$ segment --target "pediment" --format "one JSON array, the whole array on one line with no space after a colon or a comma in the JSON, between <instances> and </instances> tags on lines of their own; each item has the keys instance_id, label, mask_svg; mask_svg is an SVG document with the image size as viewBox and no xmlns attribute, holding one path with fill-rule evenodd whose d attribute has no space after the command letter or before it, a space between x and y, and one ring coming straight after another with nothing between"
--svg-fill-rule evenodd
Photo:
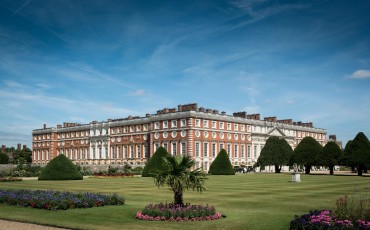
<instances>
[{"instance_id":1,"label":"pediment","mask_svg":"<svg viewBox=\"0 0 370 230\"><path fill-rule=\"evenodd\" d=\"M266 134L269 136L285 137L286 136L283 131L282 131L277 127L275 127Z\"/></svg>"}]
</instances>

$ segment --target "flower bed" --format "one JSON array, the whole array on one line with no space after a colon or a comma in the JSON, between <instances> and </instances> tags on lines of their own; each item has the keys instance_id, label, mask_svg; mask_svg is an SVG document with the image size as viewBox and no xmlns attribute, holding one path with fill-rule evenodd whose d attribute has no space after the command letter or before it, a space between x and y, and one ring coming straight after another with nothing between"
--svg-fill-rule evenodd
<instances>
[{"instance_id":1,"label":"flower bed","mask_svg":"<svg viewBox=\"0 0 370 230\"><path fill-rule=\"evenodd\" d=\"M295 216L295 219L291 221L290 226L290 230L310 230L317 229L340 230L361 230L370 229L370 221L363 220L359 220L353 221L345 219L346 220L340 220L335 216L333 211L329 210L323 210L317 211L310 211L310 213L299 216Z\"/></svg>"},{"instance_id":2,"label":"flower bed","mask_svg":"<svg viewBox=\"0 0 370 230\"><path fill-rule=\"evenodd\" d=\"M115 194L111 195L98 194L90 193L81 193L65 192L38 190L34 191L28 190L0 190L0 204L3 203L3 204L20 206L27 207L52 210L62 210L78 208L85 208L98 207L108 205L124 205L125 199Z\"/></svg>"},{"instance_id":3,"label":"flower bed","mask_svg":"<svg viewBox=\"0 0 370 230\"><path fill-rule=\"evenodd\" d=\"M0 182L11 182L18 181L22 181L22 179L20 178L6 177L1 177L0 180Z\"/></svg>"},{"instance_id":4,"label":"flower bed","mask_svg":"<svg viewBox=\"0 0 370 230\"><path fill-rule=\"evenodd\" d=\"M171 203L165 204L162 203L158 204L150 204L146 206L143 210L137 212L136 217L137 219L153 221L199 221L220 219L222 217L221 213L217 212L213 206L205 205L194 205L186 204L182 206Z\"/></svg>"}]
</instances>

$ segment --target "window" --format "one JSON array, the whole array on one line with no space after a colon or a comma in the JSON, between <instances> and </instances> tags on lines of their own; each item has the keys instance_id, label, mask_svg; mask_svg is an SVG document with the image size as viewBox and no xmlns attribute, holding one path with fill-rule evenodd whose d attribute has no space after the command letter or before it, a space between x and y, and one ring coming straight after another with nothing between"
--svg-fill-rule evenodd
<instances>
[{"instance_id":1,"label":"window","mask_svg":"<svg viewBox=\"0 0 370 230\"><path fill-rule=\"evenodd\" d=\"M115 151L114 147L111 148L112 152L111 150L112 154L112 159L116 158L115 157L115 153L114 149Z\"/></svg>"},{"instance_id":2,"label":"window","mask_svg":"<svg viewBox=\"0 0 370 230\"><path fill-rule=\"evenodd\" d=\"M145 145L143 146L144 150L145 158L149 158L149 154L148 147Z\"/></svg>"},{"instance_id":3,"label":"window","mask_svg":"<svg viewBox=\"0 0 370 230\"><path fill-rule=\"evenodd\" d=\"M137 158L141 158L141 147L139 144L137 147Z\"/></svg>"},{"instance_id":4,"label":"window","mask_svg":"<svg viewBox=\"0 0 370 230\"><path fill-rule=\"evenodd\" d=\"M139 125L136 126L136 131L139 132L141 131L141 126Z\"/></svg>"},{"instance_id":5,"label":"window","mask_svg":"<svg viewBox=\"0 0 370 230\"><path fill-rule=\"evenodd\" d=\"M148 125L146 124L144 125L143 126L143 131L147 131L148 129Z\"/></svg>"},{"instance_id":6,"label":"window","mask_svg":"<svg viewBox=\"0 0 370 230\"><path fill-rule=\"evenodd\" d=\"M119 128L117 128L116 131L117 134L121 133L121 129Z\"/></svg>"},{"instance_id":7,"label":"window","mask_svg":"<svg viewBox=\"0 0 370 230\"><path fill-rule=\"evenodd\" d=\"M221 122L219 123L220 129L224 129L224 122Z\"/></svg>"},{"instance_id":8,"label":"window","mask_svg":"<svg viewBox=\"0 0 370 230\"><path fill-rule=\"evenodd\" d=\"M168 144L169 143L165 142L164 141L163 146L167 151L168 149Z\"/></svg>"},{"instance_id":9,"label":"window","mask_svg":"<svg viewBox=\"0 0 370 230\"><path fill-rule=\"evenodd\" d=\"M234 131L238 131L238 124L234 124Z\"/></svg>"},{"instance_id":10,"label":"window","mask_svg":"<svg viewBox=\"0 0 370 230\"><path fill-rule=\"evenodd\" d=\"M254 158L258 157L257 156L257 146L255 144L254 149Z\"/></svg>"},{"instance_id":11,"label":"window","mask_svg":"<svg viewBox=\"0 0 370 230\"><path fill-rule=\"evenodd\" d=\"M108 147L106 147L105 150L105 158L108 159L109 157Z\"/></svg>"},{"instance_id":12,"label":"window","mask_svg":"<svg viewBox=\"0 0 370 230\"><path fill-rule=\"evenodd\" d=\"M241 125L240 128L243 133L245 130L245 125Z\"/></svg>"},{"instance_id":13,"label":"window","mask_svg":"<svg viewBox=\"0 0 370 230\"><path fill-rule=\"evenodd\" d=\"M181 125L181 127L186 127L186 120L185 119L181 119L180 121Z\"/></svg>"},{"instance_id":14,"label":"window","mask_svg":"<svg viewBox=\"0 0 370 230\"><path fill-rule=\"evenodd\" d=\"M201 143L197 142L195 144L195 153L196 157L199 157L200 153L200 144Z\"/></svg>"},{"instance_id":15,"label":"window","mask_svg":"<svg viewBox=\"0 0 370 230\"><path fill-rule=\"evenodd\" d=\"M234 158L237 158L238 156L238 146L236 143L234 146Z\"/></svg>"},{"instance_id":16,"label":"window","mask_svg":"<svg viewBox=\"0 0 370 230\"><path fill-rule=\"evenodd\" d=\"M121 157L121 148L119 145L117 152L117 158L120 159Z\"/></svg>"},{"instance_id":17,"label":"window","mask_svg":"<svg viewBox=\"0 0 370 230\"><path fill-rule=\"evenodd\" d=\"M216 155L216 143L212 143L212 157L215 157Z\"/></svg>"},{"instance_id":18,"label":"window","mask_svg":"<svg viewBox=\"0 0 370 230\"><path fill-rule=\"evenodd\" d=\"M245 144L241 145L241 158L244 158L245 156L245 145L243 145Z\"/></svg>"},{"instance_id":19,"label":"window","mask_svg":"<svg viewBox=\"0 0 370 230\"><path fill-rule=\"evenodd\" d=\"M224 149L224 144L222 143L220 143L220 150Z\"/></svg>"},{"instance_id":20,"label":"window","mask_svg":"<svg viewBox=\"0 0 370 230\"><path fill-rule=\"evenodd\" d=\"M172 120L171 123L171 128L173 128L177 127L177 120Z\"/></svg>"},{"instance_id":21,"label":"window","mask_svg":"<svg viewBox=\"0 0 370 230\"><path fill-rule=\"evenodd\" d=\"M186 154L186 142L181 142L181 152L182 156L185 156Z\"/></svg>"},{"instance_id":22,"label":"window","mask_svg":"<svg viewBox=\"0 0 370 230\"><path fill-rule=\"evenodd\" d=\"M163 127L164 129L168 128L168 121L163 121Z\"/></svg>"},{"instance_id":23,"label":"window","mask_svg":"<svg viewBox=\"0 0 370 230\"><path fill-rule=\"evenodd\" d=\"M231 124L229 123L227 123L227 130L231 130Z\"/></svg>"},{"instance_id":24,"label":"window","mask_svg":"<svg viewBox=\"0 0 370 230\"><path fill-rule=\"evenodd\" d=\"M196 119L195 125L196 127L200 127L200 119Z\"/></svg>"},{"instance_id":25,"label":"window","mask_svg":"<svg viewBox=\"0 0 370 230\"><path fill-rule=\"evenodd\" d=\"M216 129L216 121L212 121L212 128L215 129Z\"/></svg>"},{"instance_id":26,"label":"window","mask_svg":"<svg viewBox=\"0 0 370 230\"><path fill-rule=\"evenodd\" d=\"M208 157L208 143L203 143L203 155L204 157Z\"/></svg>"},{"instance_id":27,"label":"window","mask_svg":"<svg viewBox=\"0 0 370 230\"><path fill-rule=\"evenodd\" d=\"M231 148L231 144L227 144L227 151L229 158L230 156Z\"/></svg>"},{"instance_id":28,"label":"window","mask_svg":"<svg viewBox=\"0 0 370 230\"><path fill-rule=\"evenodd\" d=\"M208 120L204 120L203 123L203 127L208 128Z\"/></svg>"},{"instance_id":29,"label":"window","mask_svg":"<svg viewBox=\"0 0 370 230\"><path fill-rule=\"evenodd\" d=\"M159 143L155 143L154 146L154 151L156 151L159 147Z\"/></svg>"},{"instance_id":30,"label":"window","mask_svg":"<svg viewBox=\"0 0 370 230\"><path fill-rule=\"evenodd\" d=\"M124 127L123 130L124 133L127 133L128 131L127 127Z\"/></svg>"},{"instance_id":31,"label":"window","mask_svg":"<svg viewBox=\"0 0 370 230\"><path fill-rule=\"evenodd\" d=\"M176 142L172 142L172 155L176 155L177 153L177 143Z\"/></svg>"},{"instance_id":32,"label":"window","mask_svg":"<svg viewBox=\"0 0 370 230\"><path fill-rule=\"evenodd\" d=\"M155 122L154 125L154 129L159 129L160 125L159 126L159 122Z\"/></svg>"},{"instance_id":33,"label":"window","mask_svg":"<svg viewBox=\"0 0 370 230\"><path fill-rule=\"evenodd\" d=\"M131 133L134 132L134 127L132 126L130 126L130 131Z\"/></svg>"},{"instance_id":34,"label":"window","mask_svg":"<svg viewBox=\"0 0 370 230\"><path fill-rule=\"evenodd\" d=\"M128 157L128 147L126 146L124 146L124 155L127 160Z\"/></svg>"},{"instance_id":35,"label":"window","mask_svg":"<svg viewBox=\"0 0 370 230\"><path fill-rule=\"evenodd\" d=\"M134 158L134 148L132 145L130 148L130 158Z\"/></svg>"},{"instance_id":36,"label":"window","mask_svg":"<svg viewBox=\"0 0 370 230\"><path fill-rule=\"evenodd\" d=\"M68 139L70 136L70 134L69 133L66 134L67 136Z\"/></svg>"},{"instance_id":37,"label":"window","mask_svg":"<svg viewBox=\"0 0 370 230\"><path fill-rule=\"evenodd\" d=\"M100 146L99 151L99 159L103 158L102 157L102 148Z\"/></svg>"}]
</instances>

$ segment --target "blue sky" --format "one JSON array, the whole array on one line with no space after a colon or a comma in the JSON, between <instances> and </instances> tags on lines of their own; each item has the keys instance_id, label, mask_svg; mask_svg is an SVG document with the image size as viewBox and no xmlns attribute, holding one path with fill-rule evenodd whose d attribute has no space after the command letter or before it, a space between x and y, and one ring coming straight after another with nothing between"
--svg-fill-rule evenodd
<instances>
[{"instance_id":1,"label":"blue sky","mask_svg":"<svg viewBox=\"0 0 370 230\"><path fill-rule=\"evenodd\" d=\"M345 143L361 131L370 137L370 1L323 0L307 1L229 0L196 1L56 0L2 0L0 6L0 143L13 147L18 143L31 145L31 130L39 128L45 123L49 126L55 126L65 121L82 123L125 117L129 115L143 116L163 108L196 102L201 106L228 112L246 111L250 113L260 113L261 117L276 116L280 119L291 118L296 121L313 122L315 127L327 129L328 134L334 134Z\"/></svg>"}]
</instances>

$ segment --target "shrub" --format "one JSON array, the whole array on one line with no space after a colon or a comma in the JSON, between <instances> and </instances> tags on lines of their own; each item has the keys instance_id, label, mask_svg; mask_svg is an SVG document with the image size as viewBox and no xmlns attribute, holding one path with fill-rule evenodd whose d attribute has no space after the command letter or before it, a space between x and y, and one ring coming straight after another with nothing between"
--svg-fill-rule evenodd
<instances>
[{"instance_id":1,"label":"shrub","mask_svg":"<svg viewBox=\"0 0 370 230\"><path fill-rule=\"evenodd\" d=\"M137 175L141 175L143 171L143 168L141 167L137 167L135 168L134 168L130 171L134 174Z\"/></svg>"},{"instance_id":2,"label":"shrub","mask_svg":"<svg viewBox=\"0 0 370 230\"><path fill-rule=\"evenodd\" d=\"M217 156L210 166L208 173L214 175L235 175L235 172L231 163L229 159L228 155L224 149L222 149Z\"/></svg>"},{"instance_id":3,"label":"shrub","mask_svg":"<svg viewBox=\"0 0 370 230\"><path fill-rule=\"evenodd\" d=\"M0 204L3 203L8 205L12 205L35 208L53 210L63 210L77 208L85 208L98 207L108 205L124 205L125 199L115 194L111 195L107 195L90 193L78 193L66 192L50 191L38 190L34 191L28 190L0 190Z\"/></svg>"},{"instance_id":4,"label":"shrub","mask_svg":"<svg viewBox=\"0 0 370 230\"><path fill-rule=\"evenodd\" d=\"M37 178L40 180L82 180L83 176L78 172L77 168L65 155L61 154L55 158L48 163L42 171L40 176Z\"/></svg>"},{"instance_id":5,"label":"shrub","mask_svg":"<svg viewBox=\"0 0 370 230\"><path fill-rule=\"evenodd\" d=\"M8 164L9 162L9 158L8 154L4 153L1 152L0 155L0 164Z\"/></svg>"},{"instance_id":6,"label":"shrub","mask_svg":"<svg viewBox=\"0 0 370 230\"><path fill-rule=\"evenodd\" d=\"M136 215L137 219L145 220L158 221L166 221L164 220L173 221L192 221L211 220L218 219L222 217L221 213L216 212L215 208L213 206L205 205L194 205L186 204L182 206L171 203L165 204L162 203L158 204L150 204L145 207L142 211L138 211Z\"/></svg>"},{"instance_id":7,"label":"shrub","mask_svg":"<svg viewBox=\"0 0 370 230\"><path fill-rule=\"evenodd\" d=\"M144 168L142 173L142 177L150 177L153 172L157 170L161 169L162 165L164 161L163 158L167 157L169 154L165 148L163 147L159 147L150 159Z\"/></svg>"}]
</instances>

